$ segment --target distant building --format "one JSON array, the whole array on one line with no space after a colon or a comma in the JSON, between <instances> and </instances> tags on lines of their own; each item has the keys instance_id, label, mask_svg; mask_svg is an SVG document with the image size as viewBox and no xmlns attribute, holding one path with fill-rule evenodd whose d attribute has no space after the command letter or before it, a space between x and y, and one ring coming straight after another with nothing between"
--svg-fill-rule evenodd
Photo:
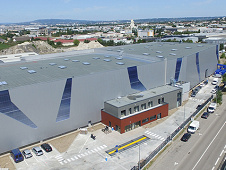
<instances>
[{"instance_id":1,"label":"distant building","mask_svg":"<svg viewBox=\"0 0 226 170\"><path fill-rule=\"evenodd\" d=\"M150 30L138 30L138 31L137 34L138 32L138 37L141 38L155 37L154 36L154 30L148 29Z\"/></svg>"}]
</instances>

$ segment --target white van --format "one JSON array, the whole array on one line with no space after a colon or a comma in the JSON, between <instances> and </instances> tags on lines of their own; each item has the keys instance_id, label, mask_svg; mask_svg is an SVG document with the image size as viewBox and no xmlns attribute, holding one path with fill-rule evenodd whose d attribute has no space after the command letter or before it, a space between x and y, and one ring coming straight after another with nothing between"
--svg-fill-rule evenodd
<instances>
[{"instance_id":1,"label":"white van","mask_svg":"<svg viewBox=\"0 0 226 170\"><path fill-rule=\"evenodd\" d=\"M218 83L218 78L214 78L212 82L212 85L217 85Z\"/></svg>"},{"instance_id":2,"label":"white van","mask_svg":"<svg viewBox=\"0 0 226 170\"><path fill-rule=\"evenodd\" d=\"M192 121L192 122L189 126L187 130L189 133L195 133L195 131L199 129L199 121Z\"/></svg>"}]
</instances>

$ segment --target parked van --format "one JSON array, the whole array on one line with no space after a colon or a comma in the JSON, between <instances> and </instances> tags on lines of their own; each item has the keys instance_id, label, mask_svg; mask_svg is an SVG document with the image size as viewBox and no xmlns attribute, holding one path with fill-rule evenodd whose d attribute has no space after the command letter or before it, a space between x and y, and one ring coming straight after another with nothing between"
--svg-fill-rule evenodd
<instances>
[{"instance_id":1,"label":"parked van","mask_svg":"<svg viewBox=\"0 0 226 170\"><path fill-rule=\"evenodd\" d=\"M213 113L215 111L217 104L215 103L211 103L208 108L207 110L209 113Z\"/></svg>"},{"instance_id":2,"label":"parked van","mask_svg":"<svg viewBox=\"0 0 226 170\"><path fill-rule=\"evenodd\" d=\"M24 158L22 154L19 149L15 149L11 151L12 158L13 158L16 163L17 163L24 160Z\"/></svg>"},{"instance_id":3,"label":"parked van","mask_svg":"<svg viewBox=\"0 0 226 170\"><path fill-rule=\"evenodd\" d=\"M195 131L199 129L199 121L192 121L192 122L189 126L187 130L189 133L195 133Z\"/></svg>"},{"instance_id":4,"label":"parked van","mask_svg":"<svg viewBox=\"0 0 226 170\"><path fill-rule=\"evenodd\" d=\"M218 78L214 78L212 82L212 85L217 85L218 83Z\"/></svg>"}]
</instances>

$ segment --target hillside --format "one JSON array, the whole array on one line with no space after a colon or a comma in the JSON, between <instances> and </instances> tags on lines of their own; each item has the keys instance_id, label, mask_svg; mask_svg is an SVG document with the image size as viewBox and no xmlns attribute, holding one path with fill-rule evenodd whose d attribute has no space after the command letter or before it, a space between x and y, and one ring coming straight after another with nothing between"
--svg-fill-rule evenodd
<instances>
[{"instance_id":1,"label":"hillside","mask_svg":"<svg viewBox=\"0 0 226 170\"><path fill-rule=\"evenodd\" d=\"M54 48L46 42L44 41L34 41L32 42L25 42L21 44L16 45L7 49L2 50L0 51L0 55L18 54L21 53L34 52L38 54L44 54L57 53L67 51L78 50L82 50L96 48L102 48L103 46L97 42L93 42L85 43L81 42L78 47L72 47Z\"/></svg>"}]
</instances>

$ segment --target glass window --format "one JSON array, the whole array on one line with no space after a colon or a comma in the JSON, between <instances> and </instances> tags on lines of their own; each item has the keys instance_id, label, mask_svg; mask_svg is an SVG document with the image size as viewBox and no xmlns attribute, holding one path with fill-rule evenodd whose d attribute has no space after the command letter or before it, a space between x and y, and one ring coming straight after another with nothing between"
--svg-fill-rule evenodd
<instances>
[{"instance_id":1,"label":"glass window","mask_svg":"<svg viewBox=\"0 0 226 170\"><path fill-rule=\"evenodd\" d=\"M121 113L121 117L126 116L126 110L122 110Z\"/></svg>"},{"instance_id":2,"label":"glass window","mask_svg":"<svg viewBox=\"0 0 226 170\"><path fill-rule=\"evenodd\" d=\"M149 118L144 119L142 120L142 124L149 121Z\"/></svg>"},{"instance_id":3,"label":"glass window","mask_svg":"<svg viewBox=\"0 0 226 170\"><path fill-rule=\"evenodd\" d=\"M150 121L156 119L156 115L155 115L151 117L150 116Z\"/></svg>"},{"instance_id":4,"label":"glass window","mask_svg":"<svg viewBox=\"0 0 226 170\"><path fill-rule=\"evenodd\" d=\"M129 114L132 114L132 110L133 109L129 108Z\"/></svg>"},{"instance_id":5,"label":"glass window","mask_svg":"<svg viewBox=\"0 0 226 170\"><path fill-rule=\"evenodd\" d=\"M149 101L151 102L148 102L148 108L153 107L153 101Z\"/></svg>"},{"instance_id":6,"label":"glass window","mask_svg":"<svg viewBox=\"0 0 226 170\"><path fill-rule=\"evenodd\" d=\"M161 114L160 112L157 116L157 119L160 119L161 118Z\"/></svg>"},{"instance_id":7,"label":"glass window","mask_svg":"<svg viewBox=\"0 0 226 170\"><path fill-rule=\"evenodd\" d=\"M164 98L162 98L162 102L164 102Z\"/></svg>"},{"instance_id":8,"label":"glass window","mask_svg":"<svg viewBox=\"0 0 226 170\"><path fill-rule=\"evenodd\" d=\"M158 98L158 104L162 103L161 102L160 98L159 100Z\"/></svg>"},{"instance_id":9,"label":"glass window","mask_svg":"<svg viewBox=\"0 0 226 170\"><path fill-rule=\"evenodd\" d=\"M146 108L146 103L142 104L141 105L141 110L147 109Z\"/></svg>"},{"instance_id":10,"label":"glass window","mask_svg":"<svg viewBox=\"0 0 226 170\"><path fill-rule=\"evenodd\" d=\"M134 112L138 112L139 110L139 106L135 106L134 108Z\"/></svg>"}]
</instances>

